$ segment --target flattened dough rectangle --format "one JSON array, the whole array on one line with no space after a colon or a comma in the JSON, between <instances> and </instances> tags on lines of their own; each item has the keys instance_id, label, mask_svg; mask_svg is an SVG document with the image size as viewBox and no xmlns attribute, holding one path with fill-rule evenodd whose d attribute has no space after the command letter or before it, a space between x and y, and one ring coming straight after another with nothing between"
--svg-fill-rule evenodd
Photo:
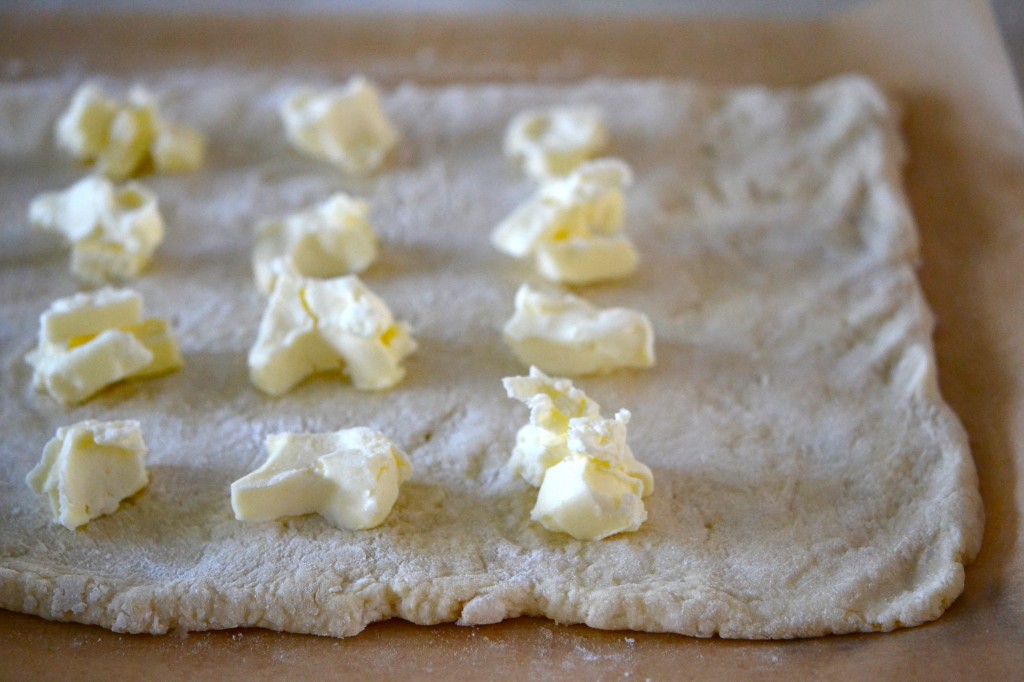
<instances>
[{"instance_id":1,"label":"flattened dough rectangle","mask_svg":"<svg viewBox=\"0 0 1024 682\"><path fill-rule=\"evenodd\" d=\"M597 81L570 86L400 86L383 99L404 137L392 164L376 178L356 182L296 155L285 145L274 107L299 80L271 73L179 70L151 80L170 117L202 128L210 138L209 165L199 174L148 178L168 221L167 239L138 285L152 315L173 318L187 363L184 371L166 378L116 387L69 411L31 392L24 355L34 342L38 315L51 300L76 289L60 246L28 231L24 212L33 194L68 185L82 171L52 151L51 127L76 83L32 80L0 85L0 155L6 200L0 207L0 392L0 511L0 607L136 633L252 626L345 637L382 618L481 624L525 614L615 628L752 638L775 638L890 629L935 619L963 589L964 567L981 543L982 512L974 468L962 427L938 394L928 308L915 278L916 231L898 180L903 154L894 118L874 85L852 76L803 90L715 89L675 82ZM596 104L606 112L615 154L633 165L638 182L627 194L627 232L641 251L641 267L633 278L580 291L596 304L633 306L651 316L657 339L658 366L577 381L606 410L631 409L630 444L657 479L641 531L586 544L547 531L528 520L535 491L504 468L525 410L505 398L499 379L524 371L499 339L517 285L535 275L489 247L488 233L533 187L499 151L505 123L522 108L564 103ZM388 393L362 393L337 378L315 378L281 399L269 399L248 384L245 359L263 307L248 270L254 223L322 199L340 188L368 199L383 256L363 277L413 329L420 345L404 382ZM316 516L264 523L237 523L231 513L227 486L264 460L263 437L276 431L325 431L357 425L379 428L410 455L415 471L387 522L370 531L338 531ZM140 418L149 447L150 487L116 513L74 532L56 525L23 480L57 426L88 418Z\"/></svg>"}]
</instances>

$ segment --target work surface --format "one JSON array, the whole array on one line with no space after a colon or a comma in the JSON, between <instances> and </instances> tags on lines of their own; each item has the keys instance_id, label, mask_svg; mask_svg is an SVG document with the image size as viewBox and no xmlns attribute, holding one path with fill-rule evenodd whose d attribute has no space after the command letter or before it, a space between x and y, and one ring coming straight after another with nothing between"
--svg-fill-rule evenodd
<instances>
[{"instance_id":1,"label":"work surface","mask_svg":"<svg viewBox=\"0 0 1024 682\"><path fill-rule=\"evenodd\" d=\"M396 622L373 626L357 638L342 642L250 631L158 639L121 636L90 628L53 624L5 613L2 640L27 667L41 662L43 652L59 650L65 663L148 667L163 656L186 671L218 672L218 666L252 665L257 672L314 672L329 658L334 669L402 676L425 670L450 678L452 660L474 660L466 677L492 666L513 676L557 670L616 678L629 671L635 677L703 676L745 669L790 676L796 672L855 671L894 673L1008 672L1021 665L1021 565L1018 545L1021 335L1014 266L1022 257L1020 222L1021 118L991 26L982 10L950 2L947 11L918 16L908 5L886 17L868 14L833 25L770 25L750 23L583 24L566 43L564 25L464 20L323 24L309 19L261 24L222 20L196 30L186 19L153 21L141 36L122 24L97 22L61 32L9 21L17 37L2 49L4 58L17 56L24 76L54 73L148 74L167 68L219 61L250 66L284 61L344 75L359 69L390 85L407 78L419 82L501 80L575 81L595 75L692 77L715 82L806 83L853 69L869 73L904 100L911 162L906 179L923 238L923 288L939 320L936 341L943 393L967 425L979 471L988 520L984 546L977 562L968 569L966 594L934 625L883 636L849 637L780 644L743 644L628 633L608 633L529 620L473 629L419 628ZM260 50L247 51L243 39L259 29ZM120 55L137 50L140 59L127 63Z\"/></svg>"}]
</instances>

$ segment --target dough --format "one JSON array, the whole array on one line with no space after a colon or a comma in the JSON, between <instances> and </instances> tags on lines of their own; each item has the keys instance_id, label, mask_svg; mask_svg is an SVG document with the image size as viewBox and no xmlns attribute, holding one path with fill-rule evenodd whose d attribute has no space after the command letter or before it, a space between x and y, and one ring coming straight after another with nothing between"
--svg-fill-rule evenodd
<instances>
[{"instance_id":1,"label":"dough","mask_svg":"<svg viewBox=\"0 0 1024 682\"><path fill-rule=\"evenodd\" d=\"M175 71L148 80L169 115L205 131L210 141L209 166L195 174L148 178L167 219L167 238L138 287L153 315L173 318L187 365L171 377L120 385L68 411L30 389L25 354L34 344L38 316L51 300L76 289L60 246L30 231L24 214L31 195L69 184L81 171L52 149L51 127L78 82L38 79L0 84L0 163L5 201L0 203L0 515L0 606L49 618L99 624L118 631L155 633L249 626L347 637L380 619L481 624L525 614L594 626L746 638L786 638L911 626L937 617L956 597L982 537L982 508L965 432L936 389L931 314L914 275L916 232L898 179L903 154L893 117L874 85L852 76L801 91L721 90L674 82L596 81L570 86L397 87L382 99L403 137L389 166L375 178L353 180L291 152L277 121L276 104L301 81L276 72ZM631 409L630 446L657 479L642 529L596 542L579 542L529 522L535 491L504 466L526 414L502 390L501 378L525 372L500 338L521 281L539 282L529 266L497 253L487 241L493 226L532 191L531 181L500 153L505 123L520 110L557 104L590 104L604 109L616 153L632 165L638 180L627 196L626 232L642 254L638 273L626 280L577 291L600 307L625 306L648 313L656 331L658 365L578 380L577 384L609 411ZM407 360L407 378L392 391L368 394L335 377L316 377L280 399L264 396L248 382L245 358L264 306L248 267L255 223L326 198L339 189L368 199L382 249L363 279L412 327L421 349ZM368 531L342 531L316 516L253 524L233 520L228 485L264 461L263 437L279 431L323 432L363 425L382 431L410 456L415 472L384 525ZM150 447L150 487L115 513L74 532L51 523L46 505L23 481L57 426L87 419L139 419Z\"/></svg>"}]
</instances>

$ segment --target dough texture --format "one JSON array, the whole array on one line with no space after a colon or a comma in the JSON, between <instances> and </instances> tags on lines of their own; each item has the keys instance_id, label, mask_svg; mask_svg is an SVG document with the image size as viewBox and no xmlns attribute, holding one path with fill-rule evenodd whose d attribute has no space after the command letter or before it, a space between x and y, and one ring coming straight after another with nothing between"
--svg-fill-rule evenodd
<instances>
[{"instance_id":1,"label":"dough texture","mask_svg":"<svg viewBox=\"0 0 1024 682\"><path fill-rule=\"evenodd\" d=\"M34 343L40 311L76 289L59 243L30 231L25 213L31 196L71 183L81 171L53 149L52 126L78 81L33 79L0 84L0 383L0 607L56 619L95 623L118 631L156 633L247 626L348 637L379 619L482 624L527 614L594 626L742 638L787 638L912 626L935 618L957 597L982 536L982 506L965 432L937 391L930 312L915 277L916 233L899 180L903 151L894 118L881 93L863 78L845 77L803 90L715 89L677 82L597 80L574 85L398 86L381 100L403 137L388 166L372 178L351 179L289 150L275 108L302 81L279 72L167 71L146 80L168 115L205 132L210 144L208 164L196 174L148 178L167 221L167 238L138 286L152 314L172 319L186 362L182 371L153 381L122 383L69 410L32 391L25 356ZM657 366L577 380L608 412L630 409L630 447L655 472L656 492L645 501L649 518L638 531L590 543L547 531L528 518L536 491L506 467L524 411L505 396L500 378L525 373L500 338L520 282L539 283L531 268L493 250L489 233L534 187L500 151L506 123L524 108L590 104L604 110L614 149L636 172L636 184L627 192L626 231L642 255L637 273L624 280L577 291L599 307L626 306L647 313L655 329ZM247 379L246 358L264 306L248 268L256 223L327 198L337 190L368 199L382 254L362 277L412 329L420 345L403 382L389 392L363 393L337 377L317 376L277 400L262 394ZM246 524L233 519L228 486L265 460L262 443L269 432L328 432L356 425L380 430L409 455L414 471L386 522L373 530L339 531L317 516ZM46 504L24 482L56 427L86 419L139 419L149 446L149 487L118 510L73 532L51 522Z\"/></svg>"}]
</instances>

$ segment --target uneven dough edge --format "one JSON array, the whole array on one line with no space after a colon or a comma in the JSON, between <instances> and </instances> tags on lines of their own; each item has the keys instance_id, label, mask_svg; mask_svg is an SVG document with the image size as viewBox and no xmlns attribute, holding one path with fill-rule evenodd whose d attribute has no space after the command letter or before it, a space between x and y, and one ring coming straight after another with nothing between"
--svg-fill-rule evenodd
<instances>
[{"instance_id":1,"label":"uneven dough edge","mask_svg":"<svg viewBox=\"0 0 1024 682\"><path fill-rule=\"evenodd\" d=\"M402 601L395 589L381 583L370 585L359 594L330 593L325 590L286 590L294 594L277 594L277 605L287 601L291 608L270 607L259 613L246 606L243 587L234 595L215 590L208 581L175 583L168 585L141 585L123 581L110 582L9 560L8 567L0 567L0 607L53 620L91 624L126 633L165 634L171 631L198 631L247 627L339 637L355 636L371 623L397 617L423 626L453 621L461 625L485 625L520 616L542 616L561 624L581 623L599 629L674 633L692 636L755 639L782 639L860 632L885 632L936 620L964 589L964 568L979 552L981 532L980 497L965 495L953 505L971 522L964 532L954 533L940 549L949 558L948 571L932 580L929 591L909 589L877 614L830 609L808 617L806 613L777 616L766 621L727 595L685 594L689 588L681 584L656 589L622 586L593 591L578 583L569 587L562 583L533 586L516 580L485 586L467 595L452 594L442 583L440 593L421 603L415 590ZM968 459L961 473L970 479L975 473ZM959 428L964 448L967 438Z\"/></svg>"}]
</instances>

